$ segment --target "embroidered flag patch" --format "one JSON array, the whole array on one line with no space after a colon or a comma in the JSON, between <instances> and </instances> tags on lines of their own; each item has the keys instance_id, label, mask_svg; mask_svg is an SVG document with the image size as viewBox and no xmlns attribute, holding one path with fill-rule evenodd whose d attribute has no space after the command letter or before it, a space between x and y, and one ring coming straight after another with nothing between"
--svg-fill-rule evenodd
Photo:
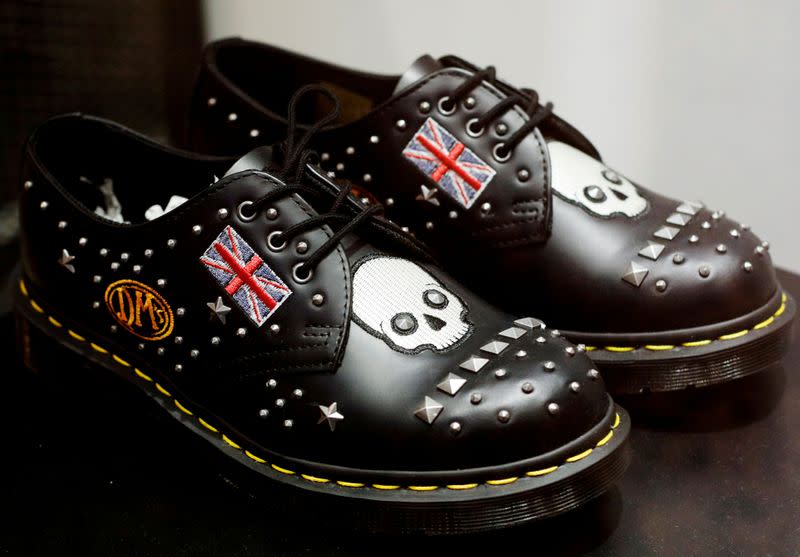
<instances>
[{"instance_id":1,"label":"embroidered flag patch","mask_svg":"<svg viewBox=\"0 0 800 557\"><path fill-rule=\"evenodd\" d=\"M470 208L497 172L488 165L432 118L428 118L403 151L403 155L434 181L438 183L440 188L452 197L465 208Z\"/></svg>"},{"instance_id":2,"label":"embroidered flag patch","mask_svg":"<svg viewBox=\"0 0 800 557\"><path fill-rule=\"evenodd\" d=\"M281 279L241 237L230 225L226 227L204 253L200 260L218 283L222 286L239 307L259 328L293 292Z\"/></svg>"}]
</instances>

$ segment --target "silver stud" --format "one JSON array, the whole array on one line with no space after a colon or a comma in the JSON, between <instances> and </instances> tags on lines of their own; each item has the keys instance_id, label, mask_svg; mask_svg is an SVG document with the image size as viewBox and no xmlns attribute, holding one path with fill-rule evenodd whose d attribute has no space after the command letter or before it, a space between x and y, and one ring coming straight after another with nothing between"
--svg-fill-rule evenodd
<instances>
[{"instance_id":1,"label":"silver stud","mask_svg":"<svg viewBox=\"0 0 800 557\"><path fill-rule=\"evenodd\" d=\"M508 126L504 123L501 122L496 125L495 129L497 134L499 135L503 135L507 133L508 131Z\"/></svg>"},{"instance_id":2,"label":"silver stud","mask_svg":"<svg viewBox=\"0 0 800 557\"><path fill-rule=\"evenodd\" d=\"M195 349L192 349L190 352L190 357L194 359L197 359L199 356L199 350Z\"/></svg>"},{"instance_id":3,"label":"silver stud","mask_svg":"<svg viewBox=\"0 0 800 557\"><path fill-rule=\"evenodd\" d=\"M255 129L251 129L249 133L250 137L255 138L259 136L260 135L260 131L259 130L254 128Z\"/></svg>"},{"instance_id":4,"label":"silver stud","mask_svg":"<svg viewBox=\"0 0 800 557\"><path fill-rule=\"evenodd\" d=\"M740 229L743 231L749 231L751 227L747 224L740 224Z\"/></svg>"},{"instance_id":5,"label":"silver stud","mask_svg":"<svg viewBox=\"0 0 800 557\"><path fill-rule=\"evenodd\" d=\"M690 243L694 244L699 242L699 236L695 235L691 235L689 238L689 243Z\"/></svg>"},{"instance_id":6,"label":"silver stud","mask_svg":"<svg viewBox=\"0 0 800 557\"><path fill-rule=\"evenodd\" d=\"M572 392L575 393L579 392L580 388L580 384L578 382L574 381L570 383L569 387Z\"/></svg>"},{"instance_id":7,"label":"silver stud","mask_svg":"<svg viewBox=\"0 0 800 557\"><path fill-rule=\"evenodd\" d=\"M504 330L497 334L500 336L516 340L526 334L526 330L518 327L511 327Z\"/></svg>"},{"instance_id":8,"label":"silver stud","mask_svg":"<svg viewBox=\"0 0 800 557\"><path fill-rule=\"evenodd\" d=\"M268 388L272 389L276 388L277 384L277 380L273 379L269 379L266 384Z\"/></svg>"},{"instance_id":9,"label":"silver stud","mask_svg":"<svg viewBox=\"0 0 800 557\"><path fill-rule=\"evenodd\" d=\"M261 409L260 409L258 413L259 417L263 419L268 417L269 415L269 410L265 408Z\"/></svg>"},{"instance_id":10,"label":"silver stud","mask_svg":"<svg viewBox=\"0 0 800 557\"><path fill-rule=\"evenodd\" d=\"M560 408L558 404L554 402L550 402L547 407L548 411L551 415L556 415L560 410Z\"/></svg>"},{"instance_id":11,"label":"silver stud","mask_svg":"<svg viewBox=\"0 0 800 557\"><path fill-rule=\"evenodd\" d=\"M379 137L376 135L372 135L369 140L371 144L377 144L379 141Z\"/></svg>"},{"instance_id":12,"label":"silver stud","mask_svg":"<svg viewBox=\"0 0 800 557\"><path fill-rule=\"evenodd\" d=\"M105 257L109 254L109 250L105 248L103 248L99 250L99 255L103 257Z\"/></svg>"},{"instance_id":13,"label":"silver stud","mask_svg":"<svg viewBox=\"0 0 800 557\"><path fill-rule=\"evenodd\" d=\"M335 179L336 177L336 175L334 171L330 171L326 173L326 174L329 179Z\"/></svg>"},{"instance_id":14,"label":"silver stud","mask_svg":"<svg viewBox=\"0 0 800 557\"><path fill-rule=\"evenodd\" d=\"M526 382L521 385L521 389L523 393L529 394L533 392L534 390L534 385L530 382Z\"/></svg>"},{"instance_id":15,"label":"silver stud","mask_svg":"<svg viewBox=\"0 0 800 557\"><path fill-rule=\"evenodd\" d=\"M94 309L98 309L100 306L100 302L98 301L94 301L92 304L92 308Z\"/></svg>"},{"instance_id":16,"label":"silver stud","mask_svg":"<svg viewBox=\"0 0 800 557\"><path fill-rule=\"evenodd\" d=\"M488 363L488 359L480 357L472 356L467 360L461 363L459 367L464 370L476 373L487 363Z\"/></svg>"},{"instance_id":17,"label":"silver stud","mask_svg":"<svg viewBox=\"0 0 800 557\"><path fill-rule=\"evenodd\" d=\"M696 214L699 209L700 208L696 206L687 202L681 204L675 209L677 212L692 216Z\"/></svg>"},{"instance_id":18,"label":"silver stud","mask_svg":"<svg viewBox=\"0 0 800 557\"><path fill-rule=\"evenodd\" d=\"M345 167L344 163L340 163L342 162L336 164L336 170L340 172L343 171L344 171Z\"/></svg>"},{"instance_id":19,"label":"silver stud","mask_svg":"<svg viewBox=\"0 0 800 557\"><path fill-rule=\"evenodd\" d=\"M551 329L550 333L552 337L560 337L561 335L560 330L556 329Z\"/></svg>"},{"instance_id":20,"label":"silver stud","mask_svg":"<svg viewBox=\"0 0 800 557\"><path fill-rule=\"evenodd\" d=\"M424 113L428 113L431 109L431 105L430 102L426 101L421 101L419 104L419 108L420 112Z\"/></svg>"},{"instance_id":21,"label":"silver stud","mask_svg":"<svg viewBox=\"0 0 800 557\"><path fill-rule=\"evenodd\" d=\"M500 410L497 414L497 419L502 423L506 423L509 421L511 416L509 411L504 409Z\"/></svg>"},{"instance_id":22,"label":"silver stud","mask_svg":"<svg viewBox=\"0 0 800 557\"><path fill-rule=\"evenodd\" d=\"M185 315L185 308L181 307L178 307L176 310L176 315L179 317L181 317Z\"/></svg>"},{"instance_id":23,"label":"silver stud","mask_svg":"<svg viewBox=\"0 0 800 557\"><path fill-rule=\"evenodd\" d=\"M476 405L480 404L482 400L482 394L478 392L477 392L470 394L470 400L471 404Z\"/></svg>"},{"instance_id":24,"label":"silver stud","mask_svg":"<svg viewBox=\"0 0 800 557\"><path fill-rule=\"evenodd\" d=\"M163 288L166 284L167 283L166 279L165 279L162 278L157 280L157 286L161 287Z\"/></svg>"},{"instance_id":25,"label":"silver stud","mask_svg":"<svg viewBox=\"0 0 800 557\"><path fill-rule=\"evenodd\" d=\"M142 351L143 350L145 349L145 344L143 343L139 343L137 346L138 350Z\"/></svg>"},{"instance_id":26,"label":"silver stud","mask_svg":"<svg viewBox=\"0 0 800 557\"><path fill-rule=\"evenodd\" d=\"M665 248L665 245L652 241L648 241L648 245L644 248L641 249L637 254L641 256L656 261Z\"/></svg>"},{"instance_id":27,"label":"silver stud","mask_svg":"<svg viewBox=\"0 0 800 557\"><path fill-rule=\"evenodd\" d=\"M655 284L656 290L660 292L664 292L667 288L667 282L663 279L658 279Z\"/></svg>"},{"instance_id":28,"label":"silver stud","mask_svg":"<svg viewBox=\"0 0 800 557\"><path fill-rule=\"evenodd\" d=\"M515 357L518 359L521 359L526 357L527 356L527 352L524 350L519 350L515 353Z\"/></svg>"},{"instance_id":29,"label":"silver stud","mask_svg":"<svg viewBox=\"0 0 800 557\"><path fill-rule=\"evenodd\" d=\"M154 253L152 249L145 249L144 254L145 257L149 259L150 258L152 257L153 253Z\"/></svg>"},{"instance_id":30,"label":"silver stud","mask_svg":"<svg viewBox=\"0 0 800 557\"><path fill-rule=\"evenodd\" d=\"M119 269L120 264L117 262L113 262L110 264L110 268L115 271Z\"/></svg>"},{"instance_id":31,"label":"silver stud","mask_svg":"<svg viewBox=\"0 0 800 557\"><path fill-rule=\"evenodd\" d=\"M481 351L491 354L495 355L499 354L508 347L508 343L501 341L491 341L480 348Z\"/></svg>"},{"instance_id":32,"label":"silver stud","mask_svg":"<svg viewBox=\"0 0 800 557\"><path fill-rule=\"evenodd\" d=\"M668 240L672 240L677 236L681 229L675 227L669 226L664 226L652 234L656 237Z\"/></svg>"},{"instance_id":33,"label":"silver stud","mask_svg":"<svg viewBox=\"0 0 800 557\"><path fill-rule=\"evenodd\" d=\"M546 339L544 336L540 336L535 339L536 343L541 344L542 344L546 343Z\"/></svg>"},{"instance_id":34,"label":"silver stud","mask_svg":"<svg viewBox=\"0 0 800 557\"><path fill-rule=\"evenodd\" d=\"M408 233L410 232L410 229L406 226L401 227L401 229L403 232ZM412 235L413 237L413 234Z\"/></svg>"},{"instance_id":35,"label":"silver stud","mask_svg":"<svg viewBox=\"0 0 800 557\"><path fill-rule=\"evenodd\" d=\"M729 232L730 236L734 238L738 238L740 237L740 233L738 229L731 229Z\"/></svg>"},{"instance_id":36,"label":"silver stud","mask_svg":"<svg viewBox=\"0 0 800 557\"><path fill-rule=\"evenodd\" d=\"M142 268L141 265L133 265L132 270L135 274L139 274L140 273Z\"/></svg>"},{"instance_id":37,"label":"silver stud","mask_svg":"<svg viewBox=\"0 0 800 557\"><path fill-rule=\"evenodd\" d=\"M679 253L678 253L673 256L672 260L674 264L678 264L679 265L684 263L685 261L685 256Z\"/></svg>"},{"instance_id":38,"label":"silver stud","mask_svg":"<svg viewBox=\"0 0 800 557\"><path fill-rule=\"evenodd\" d=\"M362 180L364 183L368 183L372 181L372 176L368 173L367 173L363 175Z\"/></svg>"},{"instance_id":39,"label":"silver stud","mask_svg":"<svg viewBox=\"0 0 800 557\"><path fill-rule=\"evenodd\" d=\"M571 357L575 355L576 354L576 350L573 346L569 346L565 348L565 353L569 356Z\"/></svg>"},{"instance_id":40,"label":"silver stud","mask_svg":"<svg viewBox=\"0 0 800 557\"><path fill-rule=\"evenodd\" d=\"M496 370L495 370L494 374L497 379L501 379L503 378L507 375L507 371L505 369L501 368Z\"/></svg>"},{"instance_id":41,"label":"silver stud","mask_svg":"<svg viewBox=\"0 0 800 557\"><path fill-rule=\"evenodd\" d=\"M94 275L93 278L93 282L96 283L100 283L102 279L103 278L99 275Z\"/></svg>"},{"instance_id":42,"label":"silver stud","mask_svg":"<svg viewBox=\"0 0 800 557\"><path fill-rule=\"evenodd\" d=\"M523 182L528 180L530 177L530 172L526 169L522 169L518 170L517 175L518 179Z\"/></svg>"},{"instance_id":43,"label":"silver stud","mask_svg":"<svg viewBox=\"0 0 800 557\"><path fill-rule=\"evenodd\" d=\"M467 380L453 373L448 373L447 377L437 385L437 389L453 397L463 386Z\"/></svg>"},{"instance_id":44,"label":"silver stud","mask_svg":"<svg viewBox=\"0 0 800 557\"><path fill-rule=\"evenodd\" d=\"M75 268L72 262L77 258L70 254L67 249L62 249L61 257L59 258L58 263L68 271L74 274L75 272Z\"/></svg>"},{"instance_id":45,"label":"silver stud","mask_svg":"<svg viewBox=\"0 0 800 557\"><path fill-rule=\"evenodd\" d=\"M228 121L230 121L232 122L237 120L238 119L238 115L235 113L230 113L228 116Z\"/></svg>"},{"instance_id":46,"label":"silver stud","mask_svg":"<svg viewBox=\"0 0 800 557\"><path fill-rule=\"evenodd\" d=\"M45 210L47 209L49 205L47 201L42 201L39 206L41 210Z\"/></svg>"},{"instance_id":47,"label":"silver stud","mask_svg":"<svg viewBox=\"0 0 800 557\"><path fill-rule=\"evenodd\" d=\"M175 372L177 372L179 373L183 371L183 366L180 364L176 364L174 367Z\"/></svg>"},{"instance_id":48,"label":"silver stud","mask_svg":"<svg viewBox=\"0 0 800 557\"><path fill-rule=\"evenodd\" d=\"M765 250L769 250L770 245L768 241L762 241L761 245Z\"/></svg>"},{"instance_id":49,"label":"silver stud","mask_svg":"<svg viewBox=\"0 0 800 557\"><path fill-rule=\"evenodd\" d=\"M355 152L355 148L352 146L348 146L345 151L347 155L353 155Z\"/></svg>"},{"instance_id":50,"label":"silver stud","mask_svg":"<svg viewBox=\"0 0 800 557\"><path fill-rule=\"evenodd\" d=\"M60 230L64 230L67 226L67 222L62 220L58 222L57 226Z\"/></svg>"},{"instance_id":51,"label":"silver stud","mask_svg":"<svg viewBox=\"0 0 800 557\"><path fill-rule=\"evenodd\" d=\"M202 231L202 226L198 225L194 225L193 227L192 225L192 233L195 235L200 235Z\"/></svg>"},{"instance_id":52,"label":"silver stud","mask_svg":"<svg viewBox=\"0 0 800 557\"><path fill-rule=\"evenodd\" d=\"M746 260L743 264L743 267L744 271L749 273L750 272L753 270L753 266L751 262L747 261Z\"/></svg>"},{"instance_id":53,"label":"silver stud","mask_svg":"<svg viewBox=\"0 0 800 557\"><path fill-rule=\"evenodd\" d=\"M426 423L432 424L441 412L444 406L438 402L433 398L426 396L423 405L415 411L415 416L417 417Z\"/></svg>"},{"instance_id":54,"label":"silver stud","mask_svg":"<svg viewBox=\"0 0 800 557\"><path fill-rule=\"evenodd\" d=\"M687 224L691 220L691 216L686 215L681 213L672 213L666 220L667 223L672 224L679 226L683 226Z\"/></svg>"},{"instance_id":55,"label":"silver stud","mask_svg":"<svg viewBox=\"0 0 800 557\"><path fill-rule=\"evenodd\" d=\"M224 208L220 208L217 212L217 217L220 219L225 219L229 216L229 212L228 209Z\"/></svg>"},{"instance_id":56,"label":"silver stud","mask_svg":"<svg viewBox=\"0 0 800 557\"><path fill-rule=\"evenodd\" d=\"M110 330L112 333L116 333L118 329L117 325L111 325Z\"/></svg>"},{"instance_id":57,"label":"silver stud","mask_svg":"<svg viewBox=\"0 0 800 557\"><path fill-rule=\"evenodd\" d=\"M369 205L370 201L370 199L369 198L365 196L360 199L361 203L365 205Z\"/></svg>"},{"instance_id":58,"label":"silver stud","mask_svg":"<svg viewBox=\"0 0 800 557\"><path fill-rule=\"evenodd\" d=\"M83 247L87 244L88 240L84 237L80 237L78 241L79 246Z\"/></svg>"},{"instance_id":59,"label":"silver stud","mask_svg":"<svg viewBox=\"0 0 800 557\"><path fill-rule=\"evenodd\" d=\"M588 377L593 380L595 380L599 379L600 375L599 371L595 369L590 369L587 373L587 377Z\"/></svg>"},{"instance_id":60,"label":"silver stud","mask_svg":"<svg viewBox=\"0 0 800 557\"><path fill-rule=\"evenodd\" d=\"M715 249L718 253L723 254L727 252L727 247L723 244L718 244Z\"/></svg>"},{"instance_id":61,"label":"silver stud","mask_svg":"<svg viewBox=\"0 0 800 557\"><path fill-rule=\"evenodd\" d=\"M476 106L477 102L475 98L471 96L470 96L465 99L463 105L464 103L465 108L470 109L474 108Z\"/></svg>"},{"instance_id":62,"label":"silver stud","mask_svg":"<svg viewBox=\"0 0 800 557\"><path fill-rule=\"evenodd\" d=\"M326 421L329 426L331 431L335 431L336 424L340 421L344 420L344 416L338 411L337 404L338 403L334 402L329 405L330 406L318 405L321 415L318 421L318 425Z\"/></svg>"},{"instance_id":63,"label":"silver stud","mask_svg":"<svg viewBox=\"0 0 800 557\"><path fill-rule=\"evenodd\" d=\"M28 180L23 183L23 186L26 191L27 190L31 189L33 186L33 182L29 180Z\"/></svg>"},{"instance_id":64,"label":"silver stud","mask_svg":"<svg viewBox=\"0 0 800 557\"><path fill-rule=\"evenodd\" d=\"M160 347L157 349L157 353L159 356L163 356L165 353L165 349L164 347Z\"/></svg>"},{"instance_id":65,"label":"silver stud","mask_svg":"<svg viewBox=\"0 0 800 557\"><path fill-rule=\"evenodd\" d=\"M175 344L179 345L183 343L183 337L181 336L176 336L174 340Z\"/></svg>"},{"instance_id":66,"label":"silver stud","mask_svg":"<svg viewBox=\"0 0 800 557\"><path fill-rule=\"evenodd\" d=\"M449 428L450 432L454 435L458 435L461 431L462 427L460 423L456 421L449 423Z\"/></svg>"},{"instance_id":67,"label":"silver stud","mask_svg":"<svg viewBox=\"0 0 800 557\"><path fill-rule=\"evenodd\" d=\"M417 201L427 202L435 206L439 206L441 204L436 196L438 189L434 187L430 188L424 184L420 186L420 193L416 197Z\"/></svg>"},{"instance_id":68,"label":"silver stud","mask_svg":"<svg viewBox=\"0 0 800 557\"><path fill-rule=\"evenodd\" d=\"M481 211L485 213L488 213L491 209L492 207L490 203L488 202L484 202L481 206Z\"/></svg>"},{"instance_id":69,"label":"silver stud","mask_svg":"<svg viewBox=\"0 0 800 557\"><path fill-rule=\"evenodd\" d=\"M283 423L283 426L288 429L292 428L293 426L293 420L291 419L285 419Z\"/></svg>"},{"instance_id":70,"label":"silver stud","mask_svg":"<svg viewBox=\"0 0 800 557\"><path fill-rule=\"evenodd\" d=\"M720 220L720 219L722 216L722 214L718 211L713 211L711 217L714 220Z\"/></svg>"},{"instance_id":71,"label":"silver stud","mask_svg":"<svg viewBox=\"0 0 800 557\"><path fill-rule=\"evenodd\" d=\"M206 303L207 306L219 320L223 324L225 324L227 315L231 311L231 307L224 304L222 296L218 296L216 301Z\"/></svg>"},{"instance_id":72,"label":"silver stud","mask_svg":"<svg viewBox=\"0 0 800 557\"><path fill-rule=\"evenodd\" d=\"M279 325L277 324L272 324L270 327L270 332L274 334L278 334L280 331L281 330Z\"/></svg>"},{"instance_id":73,"label":"silver stud","mask_svg":"<svg viewBox=\"0 0 800 557\"><path fill-rule=\"evenodd\" d=\"M299 389L294 389L292 392L292 397L295 399L299 399L303 397L304 392L303 390L298 388Z\"/></svg>"},{"instance_id":74,"label":"silver stud","mask_svg":"<svg viewBox=\"0 0 800 557\"><path fill-rule=\"evenodd\" d=\"M552 361L545 361L543 365L543 369L546 371L551 372L555 370L556 366L554 362Z\"/></svg>"},{"instance_id":75,"label":"silver stud","mask_svg":"<svg viewBox=\"0 0 800 557\"><path fill-rule=\"evenodd\" d=\"M312 295L312 302L315 306L319 306L323 305L325 299L323 295L319 293Z\"/></svg>"},{"instance_id":76,"label":"silver stud","mask_svg":"<svg viewBox=\"0 0 800 557\"><path fill-rule=\"evenodd\" d=\"M174 239L169 239L167 242L167 246L171 249L175 247L177 243L178 242Z\"/></svg>"},{"instance_id":77,"label":"silver stud","mask_svg":"<svg viewBox=\"0 0 800 557\"><path fill-rule=\"evenodd\" d=\"M220 343L221 342L220 337L215 336L211 338L211 344L215 346L218 346Z\"/></svg>"},{"instance_id":78,"label":"silver stud","mask_svg":"<svg viewBox=\"0 0 800 557\"><path fill-rule=\"evenodd\" d=\"M532 330L535 329L544 329L545 325L541 320L531 317L524 317L514 321L514 324L524 328Z\"/></svg>"},{"instance_id":79,"label":"silver stud","mask_svg":"<svg viewBox=\"0 0 800 557\"><path fill-rule=\"evenodd\" d=\"M425 225L426 229L428 230L432 230L434 227L434 223L430 221L427 221Z\"/></svg>"},{"instance_id":80,"label":"silver stud","mask_svg":"<svg viewBox=\"0 0 800 557\"><path fill-rule=\"evenodd\" d=\"M246 328L238 328L236 331L235 335L241 338L245 336L246 336L247 332Z\"/></svg>"},{"instance_id":81,"label":"silver stud","mask_svg":"<svg viewBox=\"0 0 800 557\"><path fill-rule=\"evenodd\" d=\"M214 97L209 97L207 100L208 107L209 106L215 106L217 103L217 99Z\"/></svg>"},{"instance_id":82,"label":"silver stud","mask_svg":"<svg viewBox=\"0 0 800 557\"><path fill-rule=\"evenodd\" d=\"M328 161L330 158L330 154L327 152L323 152L320 156L321 161Z\"/></svg>"},{"instance_id":83,"label":"silver stud","mask_svg":"<svg viewBox=\"0 0 800 557\"><path fill-rule=\"evenodd\" d=\"M299 241L296 246L296 251L301 254L303 254L307 252L309 247L308 243L305 241Z\"/></svg>"},{"instance_id":84,"label":"silver stud","mask_svg":"<svg viewBox=\"0 0 800 557\"><path fill-rule=\"evenodd\" d=\"M285 406L285 399L281 398L279 398L275 400L275 406L281 408Z\"/></svg>"},{"instance_id":85,"label":"silver stud","mask_svg":"<svg viewBox=\"0 0 800 557\"><path fill-rule=\"evenodd\" d=\"M589 185L584 188L584 193L587 197L593 201L598 202L604 201L607 197L605 193L602 189L595 185Z\"/></svg>"},{"instance_id":86,"label":"silver stud","mask_svg":"<svg viewBox=\"0 0 800 557\"><path fill-rule=\"evenodd\" d=\"M706 229L706 230L711 228L711 224L707 221L703 221L701 224L701 228Z\"/></svg>"},{"instance_id":87,"label":"silver stud","mask_svg":"<svg viewBox=\"0 0 800 557\"><path fill-rule=\"evenodd\" d=\"M622 277L622 280L636 287L640 286L648 274L650 270L631 260Z\"/></svg>"},{"instance_id":88,"label":"silver stud","mask_svg":"<svg viewBox=\"0 0 800 557\"><path fill-rule=\"evenodd\" d=\"M279 215L278 210L272 207L270 207L266 212L266 217L271 220L273 220L277 219L278 215Z\"/></svg>"},{"instance_id":89,"label":"silver stud","mask_svg":"<svg viewBox=\"0 0 800 557\"><path fill-rule=\"evenodd\" d=\"M758 247L757 245L754 251L757 255L762 256L764 255L765 251L764 247L760 245Z\"/></svg>"},{"instance_id":90,"label":"silver stud","mask_svg":"<svg viewBox=\"0 0 800 557\"><path fill-rule=\"evenodd\" d=\"M407 126L407 122L403 119L398 119L395 124L398 129L401 130L405 130Z\"/></svg>"},{"instance_id":91,"label":"silver stud","mask_svg":"<svg viewBox=\"0 0 800 557\"><path fill-rule=\"evenodd\" d=\"M704 265L700 267L699 267L698 271L699 275L703 278L707 278L710 275L711 271L710 267L708 265Z\"/></svg>"},{"instance_id":92,"label":"silver stud","mask_svg":"<svg viewBox=\"0 0 800 557\"><path fill-rule=\"evenodd\" d=\"M391 198L387 198L385 202L385 205L390 207L394 205L394 199L390 197Z\"/></svg>"}]
</instances>

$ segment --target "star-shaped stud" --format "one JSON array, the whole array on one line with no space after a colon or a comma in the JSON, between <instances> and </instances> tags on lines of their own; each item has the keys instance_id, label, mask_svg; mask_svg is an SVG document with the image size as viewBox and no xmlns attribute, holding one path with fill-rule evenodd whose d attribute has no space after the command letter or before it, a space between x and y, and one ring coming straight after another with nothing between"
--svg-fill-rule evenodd
<instances>
[{"instance_id":1,"label":"star-shaped stud","mask_svg":"<svg viewBox=\"0 0 800 557\"><path fill-rule=\"evenodd\" d=\"M75 274L75 269L71 262L77 257L70 255L67 249L62 249L62 254L58 261L61 266L62 266L70 272Z\"/></svg>"},{"instance_id":2,"label":"star-shaped stud","mask_svg":"<svg viewBox=\"0 0 800 557\"><path fill-rule=\"evenodd\" d=\"M215 302L211 302L207 303L207 305L216 317L224 324L226 323L226 318L227 314L231 311L231 308L225 305L221 296L219 296Z\"/></svg>"},{"instance_id":3,"label":"star-shaped stud","mask_svg":"<svg viewBox=\"0 0 800 557\"><path fill-rule=\"evenodd\" d=\"M424 185L420 186L421 193L417 195L416 200L428 202L438 207L440 204L439 200L435 196L438 192L437 188L429 188Z\"/></svg>"},{"instance_id":4,"label":"star-shaped stud","mask_svg":"<svg viewBox=\"0 0 800 557\"><path fill-rule=\"evenodd\" d=\"M333 402L328 406L322 405L318 405L321 415L318 424L328 421L327 422L332 432L335 430L336 423L343 420L344 416L337 410L337 403Z\"/></svg>"}]
</instances>

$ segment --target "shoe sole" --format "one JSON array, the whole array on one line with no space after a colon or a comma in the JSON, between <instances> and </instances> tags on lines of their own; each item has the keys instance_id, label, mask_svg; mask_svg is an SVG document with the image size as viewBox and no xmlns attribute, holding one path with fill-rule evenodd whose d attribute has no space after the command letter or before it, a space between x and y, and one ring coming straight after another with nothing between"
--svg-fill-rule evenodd
<instances>
[{"instance_id":1,"label":"shoe sole","mask_svg":"<svg viewBox=\"0 0 800 557\"><path fill-rule=\"evenodd\" d=\"M325 513L319 517L328 525L340 525L374 532L399 533L454 534L503 528L560 514L583 504L605 492L623 475L630 459L627 444L630 422L627 412L611 403L606 420L582 437L583 448L559 464L535 469L526 463L516 463L490 468L442 473L451 475L442 483L416 482L406 472L402 481L381 483L359 477L360 471L342 469L339 476L324 475L310 462L304 462L302 468L285 462L276 455L268 457L257 449L250 450L246 441L221 427L219 422L185 397L157 371L132 364L133 357L117 353L102 341L91 337L30 292L24 281L20 280L16 289L17 341L22 361L28 368L45 373L47 368L57 365L61 376L65 367L82 365L89 361L98 372L109 371L128 382L120 388L136 387L179 423L229 457L225 461L239 463L225 474L231 485L255 497L306 519L315 512ZM586 438L600 439L586 448Z\"/></svg>"}]
</instances>

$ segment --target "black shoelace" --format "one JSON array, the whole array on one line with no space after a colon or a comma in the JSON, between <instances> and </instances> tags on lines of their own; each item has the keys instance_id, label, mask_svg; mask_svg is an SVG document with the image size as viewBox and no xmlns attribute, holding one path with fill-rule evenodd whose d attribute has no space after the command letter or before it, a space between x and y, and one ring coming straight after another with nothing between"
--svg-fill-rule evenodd
<instances>
[{"instance_id":1,"label":"black shoelace","mask_svg":"<svg viewBox=\"0 0 800 557\"><path fill-rule=\"evenodd\" d=\"M296 193L314 197L325 195L322 190L303 183L303 175L310 160L317 155L307 147L314 134L337 118L340 110L340 104L335 95L325 87L314 85L307 85L298 90L291 98L288 109L288 127L287 138L282 145L284 156L283 165L276 173L285 183L276 187L261 197L253 201L249 208L253 216L267 205L276 200ZM363 208L353 215L353 209L342 210L348 198L350 191L349 187L341 187L327 212L316 215L291 226L285 230L271 233L268 242L271 248L276 250L283 249L291 239L307 231L327 225L335 232L303 262L295 266L293 270L294 278L300 282L305 282L311 279L314 269L328 254L332 252L343 238L358 227L373 218L374 214L382 209L378 204ZM309 128L299 139L295 138L297 127L297 106L304 97L313 94L321 94L329 98L333 104L333 109Z\"/></svg>"},{"instance_id":2,"label":"black shoelace","mask_svg":"<svg viewBox=\"0 0 800 557\"><path fill-rule=\"evenodd\" d=\"M543 106L539 105L539 95L534 89L520 89L509 94L481 116L471 121L468 125L468 131L475 136L482 134L486 126L517 105L522 106L529 119L504 142L496 148L495 153L501 159L507 158L525 137L547 118L552 115L553 104L549 102ZM479 86L482 81L486 81L492 84L496 84L496 72L495 67L490 66L476 72L456 89L450 96L443 101L443 109L448 111L452 110L467 97L472 90Z\"/></svg>"}]
</instances>

